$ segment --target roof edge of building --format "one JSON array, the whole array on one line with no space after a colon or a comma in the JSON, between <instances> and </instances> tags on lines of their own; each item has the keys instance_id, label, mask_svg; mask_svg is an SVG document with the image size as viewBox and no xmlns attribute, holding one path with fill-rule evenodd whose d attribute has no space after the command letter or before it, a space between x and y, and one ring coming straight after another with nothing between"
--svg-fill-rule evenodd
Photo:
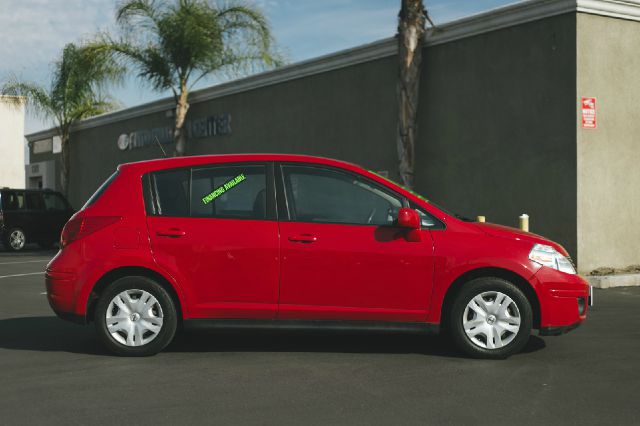
<instances>
[{"instance_id":1,"label":"roof edge of building","mask_svg":"<svg viewBox=\"0 0 640 426\"><path fill-rule=\"evenodd\" d=\"M439 25L437 30L427 32L426 43L429 47L545 18L572 12L579 12L632 20L640 21L640 0L525 0ZM394 55L398 51L395 36L385 39L295 63L276 69L216 85L195 91L190 94L190 103L194 104L225 96L272 85ZM74 126L73 131L92 128L118 121L135 118L140 116L174 109L174 98L168 97L162 99L86 119ZM30 142L54 136L56 132L55 127L25 135Z\"/></svg>"}]
</instances>

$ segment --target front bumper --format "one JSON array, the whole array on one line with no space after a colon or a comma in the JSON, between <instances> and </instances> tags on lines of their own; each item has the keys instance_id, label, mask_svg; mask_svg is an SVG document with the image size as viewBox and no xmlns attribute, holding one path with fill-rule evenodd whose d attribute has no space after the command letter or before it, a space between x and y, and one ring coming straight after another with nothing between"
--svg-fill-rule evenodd
<instances>
[{"instance_id":1,"label":"front bumper","mask_svg":"<svg viewBox=\"0 0 640 426\"><path fill-rule=\"evenodd\" d=\"M549 327L545 327L541 328L539 334L542 336L558 336L569 332L573 330L581 325L582 321L580 321L573 324L566 326Z\"/></svg>"},{"instance_id":2,"label":"front bumper","mask_svg":"<svg viewBox=\"0 0 640 426\"><path fill-rule=\"evenodd\" d=\"M540 335L559 335L574 329L586 319L588 309L589 293L589 284L578 275L574 275L563 273L551 268L543 267L532 277L532 283L537 293L540 304Z\"/></svg>"}]
</instances>

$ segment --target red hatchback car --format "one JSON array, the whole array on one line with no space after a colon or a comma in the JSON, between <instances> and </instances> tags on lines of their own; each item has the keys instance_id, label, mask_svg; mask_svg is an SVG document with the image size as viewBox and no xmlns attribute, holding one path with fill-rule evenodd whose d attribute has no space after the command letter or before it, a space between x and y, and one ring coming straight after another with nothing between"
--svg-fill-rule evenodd
<instances>
[{"instance_id":1,"label":"red hatchback car","mask_svg":"<svg viewBox=\"0 0 640 426\"><path fill-rule=\"evenodd\" d=\"M61 237L61 249L45 269L49 304L60 317L82 323L94 322L98 336L108 349L120 355L144 356L157 353L171 342L179 324L230 328L257 327L405 331L423 333L446 330L461 350L474 357L503 358L522 349L534 328L544 335L558 335L579 325L587 316L588 284L577 275L565 248L540 236L497 225L468 222L450 214L388 180L352 164L323 158L291 155L219 155L156 160L122 165L66 224Z\"/></svg>"}]
</instances>

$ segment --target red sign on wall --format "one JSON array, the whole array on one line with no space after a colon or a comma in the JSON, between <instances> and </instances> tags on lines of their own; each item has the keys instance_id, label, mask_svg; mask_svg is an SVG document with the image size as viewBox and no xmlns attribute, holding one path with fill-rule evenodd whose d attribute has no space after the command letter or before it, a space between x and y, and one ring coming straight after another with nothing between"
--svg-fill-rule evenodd
<instances>
[{"instance_id":1,"label":"red sign on wall","mask_svg":"<svg viewBox=\"0 0 640 426\"><path fill-rule=\"evenodd\" d=\"M596 116L596 97L582 97L581 103L582 117L582 128L589 129L594 129L597 127Z\"/></svg>"}]
</instances>

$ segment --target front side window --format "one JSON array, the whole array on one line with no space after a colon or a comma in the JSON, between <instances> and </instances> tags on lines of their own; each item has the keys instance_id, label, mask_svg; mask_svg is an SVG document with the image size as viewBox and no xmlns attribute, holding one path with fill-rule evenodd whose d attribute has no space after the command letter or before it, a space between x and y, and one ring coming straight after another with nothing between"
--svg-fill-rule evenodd
<instances>
[{"instance_id":1,"label":"front side window","mask_svg":"<svg viewBox=\"0 0 640 426\"><path fill-rule=\"evenodd\" d=\"M190 205L192 217L224 218L265 220L267 215L266 167L262 165L226 165L197 169L193 169L192 176L192 188Z\"/></svg>"},{"instance_id":2,"label":"front side window","mask_svg":"<svg viewBox=\"0 0 640 426\"><path fill-rule=\"evenodd\" d=\"M2 198L2 206L4 210L21 210L25 208L24 193L20 191L13 191L9 192L3 193Z\"/></svg>"},{"instance_id":3,"label":"front side window","mask_svg":"<svg viewBox=\"0 0 640 426\"><path fill-rule=\"evenodd\" d=\"M330 169L307 166L284 165L282 169L287 195L287 199L291 220L302 222L335 223L366 225L392 225L402 204L402 198L366 179L346 172Z\"/></svg>"},{"instance_id":4,"label":"front side window","mask_svg":"<svg viewBox=\"0 0 640 426\"><path fill-rule=\"evenodd\" d=\"M415 209L418 213L421 219L421 227L428 228L432 230L436 230L445 229L444 224L434 216L428 213L419 207L415 203L411 203L411 208Z\"/></svg>"}]
</instances>

